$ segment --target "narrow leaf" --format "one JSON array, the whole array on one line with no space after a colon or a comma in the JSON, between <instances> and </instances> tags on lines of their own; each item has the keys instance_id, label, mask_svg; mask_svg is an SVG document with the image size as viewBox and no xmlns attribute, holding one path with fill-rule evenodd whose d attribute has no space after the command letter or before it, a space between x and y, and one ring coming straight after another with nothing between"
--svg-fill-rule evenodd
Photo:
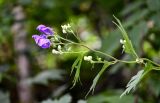
<instances>
[{"instance_id":1,"label":"narrow leaf","mask_svg":"<svg viewBox=\"0 0 160 103\"><path fill-rule=\"evenodd\" d=\"M93 93L95 88L95 87L99 79L102 74L107 68L107 67L111 65L111 62L106 62L103 66L99 73L97 75L94 79L89 91L88 92L86 96L92 91Z\"/></svg>"},{"instance_id":2,"label":"narrow leaf","mask_svg":"<svg viewBox=\"0 0 160 103\"><path fill-rule=\"evenodd\" d=\"M80 70L83 58L83 55L85 54L81 54L76 60L72 66L71 74L75 68L76 70L76 72L73 80L73 84L71 88L73 88L76 84L79 80L80 82Z\"/></svg>"},{"instance_id":3,"label":"narrow leaf","mask_svg":"<svg viewBox=\"0 0 160 103\"><path fill-rule=\"evenodd\" d=\"M114 17L116 19L117 23L116 22L113 22L120 30L125 41L126 40L126 43L124 43L124 47L126 48L124 49L126 53L132 54L135 58L138 58L138 56L137 53L135 52L135 50L133 47L131 40L129 39L128 35L121 23L120 20L114 16ZM117 24L117 23L119 23Z\"/></svg>"},{"instance_id":4,"label":"narrow leaf","mask_svg":"<svg viewBox=\"0 0 160 103\"><path fill-rule=\"evenodd\" d=\"M151 63L146 63L144 70L140 70L136 75L132 77L130 81L128 83L126 87L126 90L121 94L120 98L127 94L132 90L136 90L135 89L138 84L146 75L147 74L152 70L153 66Z\"/></svg>"},{"instance_id":5,"label":"narrow leaf","mask_svg":"<svg viewBox=\"0 0 160 103\"><path fill-rule=\"evenodd\" d=\"M71 74L72 74L74 69L75 69L78 63L81 58L81 56L79 56L75 61L72 66L71 71L70 75Z\"/></svg>"},{"instance_id":6,"label":"narrow leaf","mask_svg":"<svg viewBox=\"0 0 160 103\"><path fill-rule=\"evenodd\" d=\"M133 89L135 89L135 88L141 79L143 75L144 70L140 70L136 75L132 77L130 81L128 83L126 87L126 90L121 94L120 98L127 94Z\"/></svg>"}]
</instances>

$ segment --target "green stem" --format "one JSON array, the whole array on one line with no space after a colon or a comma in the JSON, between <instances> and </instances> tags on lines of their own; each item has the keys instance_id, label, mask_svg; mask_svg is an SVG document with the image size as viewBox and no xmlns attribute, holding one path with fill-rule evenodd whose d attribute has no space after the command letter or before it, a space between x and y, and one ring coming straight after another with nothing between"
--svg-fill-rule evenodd
<instances>
[{"instance_id":1,"label":"green stem","mask_svg":"<svg viewBox=\"0 0 160 103\"><path fill-rule=\"evenodd\" d=\"M66 41L70 43L76 43L72 41L64 38L60 36L57 37L59 38Z\"/></svg>"},{"instance_id":2,"label":"green stem","mask_svg":"<svg viewBox=\"0 0 160 103\"><path fill-rule=\"evenodd\" d=\"M85 53L89 51L85 51L81 52L83 51L78 52L74 52L70 51L72 52L63 52L63 53L68 54L72 54L81 53Z\"/></svg>"},{"instance_id":3,"label":"green stem","mask_svg":"<svg viewBox=\"0 0 160 103\"><path fill-rule=\"evenodd\" d=\"M70 43L70 44L77 45L84 47L92 51L106 56L114 60L115 63L120 62L132 64L130 63L138 63L135 61L128 61L120 60L106 53L100 52L102 51L95 50L91 48L90 48L87 46L83 44L77 43L72 41L59 36L60 39L61 37L61 39L66 41Z\"/></svg>"},{"instance_id":4,"label":"green stem","mask_svg":"<svg viewBox=\"0 0 160 103\"><path fill-rule=\"evenodd\" d=\"M120 60L106 53L100 52L102 51L95 50L91 48L90 48L87 46L83 44L74 42L72 41L59 36L60 39L61 37L61 39L66 41L70 43L70 44L82 46L92 51L106 56L112 59L116 62L130 63L138 63L135 61L128 61ZM160 65L146 58L141 58L145 61L146 61L150 62L155 65L159 67L160 67Z\"/></svg>"},{"instance_id":5,"label":"green stem","mask_svg":"<svg viewBox=\"0 0 160 103\"><path fill-rule=\"evenodd\" d=\"M81 39L71 30L70 29L71 32L78 41L81 42Z\"/></svg>"},{"instance_id":6,"label":"green stem","mask_svg":"<svg viewBox=\"0 0 160 103\"><path fill-rule=\"evenodd\" d=\"M160 67L154 67L156 68L152 68L152 70L160 70Z\"/></svg>"},{"instance_id":7,"label":"green stem","mask_svg":"<svg viewBox=\"0 0 160 103\"><path fill-rule=\"evenodd\" d=\"M98 51L88 47L88 46L82 44L74 43L74 44L82 46L92 51L106 56L116 61L117 61L119 60L114 57L108 54L104 53L100 51Z\"/></svg>"},{"instance_id":8,"label":"green stem","mask_svg":"<svg viewBox=\"0 0 160 103\"><path fill-rule=\"evenodd\" d=\"M159 64L154 62L147 58L141 58L145 61L147 61L159 67L160 67L160 65Z\"/></svg>"}]
</instances>

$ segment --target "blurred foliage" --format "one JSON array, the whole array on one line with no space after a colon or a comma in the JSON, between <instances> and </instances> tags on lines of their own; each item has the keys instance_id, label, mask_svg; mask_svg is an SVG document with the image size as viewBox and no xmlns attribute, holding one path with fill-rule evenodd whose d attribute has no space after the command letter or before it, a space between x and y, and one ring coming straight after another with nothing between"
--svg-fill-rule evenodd
<instances>
[{"instance_id":1,"label":"blurred foliage","mask_svg":"<svg viewBox=\"0 0 160 103\"><path fill-rule=\"evenodd\" d=\"M0 93L0 102L3 103L10 103L9 96L9 94L7 93L3 93L1 90Z\"/></svg>"},{"instance_id":2,"label":"blurred foliage","mask_svg":"<svg viewBox=\"0 0 160 103\"><path fill-rule=\"evenodd\" d=\"M65 95L58 100L57 99L53 100L47 99L49 100L42 101L42 103L71 103L71 96L69 95Z\"/></svg>"},{"instance_id":3,"label":"blurred foliage","mask_svg":"<svg viewBox=\"0 0 160 103\"><path fill-rule=\"evenodd\" d=\"M29 58L30 66L30 76L29 81L32 81L33 98L35 102L50 103L75 103L79 100L84 98L91 85L93 79L97 74L101 65L95 65L94 70L90 64L82 62L81 76L82 86L79 84L71 90L73 77L70 74L71 68L74 61L78 56L74 55L56 56L51 54L51 50L43 50L36 46L30 35L38 33L35 29L37 25L44 24L53 27L56 32L61 32L60 26L65 23L72 23L82 40L87 41L89 45L93 46L94 48L110 54L119 59L131 59L131 57L121 52L123 51L119 41L122 37L120 32L112 22L113 20L113 14L121 20L124 27L127 31L131 40L132 41L137 53L142 57L146 57L160 64L160 0L84 0L0 0L0 72L0 103L18 103L17 85L19 81L17 65L15 59L16 53L14 49L14 35L10 32L14 22L12 10L15 7L19 5L23 7L26 16L25 23L27 34L28 46L27 57ZM160 102L160 82L159 78L160 72L156 71L152 71L147 77L143 79L139 86L133 94L134 95L128 95L119 100L119 97L122 92L122 90L133 75L136 75L140 67L136 65L128 65L116 64L115 66L111 66L101 77L95 89L95 95L91 95L86 99L87 103L156 103ZM86 103L82 99L79 103ZM77 50L82 48L75 47ZM65 36L69 38L68 34L63 36ZM95 54L91 53L89 54L95 56ZM70 96L64 94L68 94L69 92Z\"/></svg>"}]
</instances>

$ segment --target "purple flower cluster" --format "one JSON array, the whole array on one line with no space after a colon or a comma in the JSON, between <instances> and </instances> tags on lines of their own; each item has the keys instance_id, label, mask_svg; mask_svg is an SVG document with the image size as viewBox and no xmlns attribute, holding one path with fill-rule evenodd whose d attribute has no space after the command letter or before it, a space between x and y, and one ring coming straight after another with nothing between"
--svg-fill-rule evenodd
<instances>
[{"instance_id":1,"label":"purple flower cluster","mask_svg":"<svg viewBox=\"0 0 160 103\"><path fill-rule=\"evenodd\" d=\"M54 33L52 29L53 28L47 27L44 25L39 25L39 27L38 25L36 29L41 32L41 35L34 35L31 37L35 40L36 44L42 48L49 48L51 44L51 41L46 37L51 36L54 34Z\"/></svg>"}]
</instances>

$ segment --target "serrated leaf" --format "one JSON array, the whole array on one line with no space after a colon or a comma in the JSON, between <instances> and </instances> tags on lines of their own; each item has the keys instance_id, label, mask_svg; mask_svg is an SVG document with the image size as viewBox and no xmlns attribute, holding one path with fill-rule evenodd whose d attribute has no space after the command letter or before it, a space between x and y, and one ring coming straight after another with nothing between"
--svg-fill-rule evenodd
<instances>
[{"instance_id":1,"label":"serrated leaf","mask_svg":"<svg viewBox=\"0 0 160 103\"><path fill-rule=\"evenodd\" d=\"M140 81L144 78L147 73L148 75L148 72L152 70L153 66L151 63L146 63L144 70L140 70L136 75L132 77L130 81L128 83L126 87L126 90L121 94L120 98L127 94L132 90L135 90L136 87Z\"/></svg>"},{"instance_id":2,"label":"serrated leaf","mask_svg":"<svg viewBox=\"0 0 160 103\"><path fill-rule=\"evenodd\" d=\"M106 62L103 66L99 73L98 73L94 79L89 91L88 92L86 96L92 91L93 93L94 91L94 90L99 79L102 74L107 68L109 66L113 63L109 62Z\"/></svg>"},{"instance_id":3,"label":"serrated leaf","mask_svg":"<svg viewBox=\"0 0 160 103\"><path fill-rule=\"evenodd\" d=\"M143 75L144 70L140 70L136 75L132 77L130 81L128 83L126 87L126 90L121 94L120 98L127 94L133 89L135 89L135 88L141 79Z\"/></svg>"},{"instance_id":4,"label":"serrated leaf","mask_svg":"<svg viewBox=\"0 0 160 103\"><path fill-rule=\"evenodd\" d=\"M73 80L73 84L71 88L73 88L76 84L79 80L80 82L80 72L81 64L83 59L83 55L85 54L80 54L80 55L73 64L72 66L71 75L74 69L76 69L76 72Z\"/></svg>"},{"instance_id":5,"label":"serrated leaf","mask_svg":"<svg viewBox=\"0 0 160 103\"><path fill-rule=\"evenodd\" d=\"M124 50L126 53L131 54L133 57L138 58L138 55L136 53L133 47L131 40L129 38L127 33L123 27L119 19L114 16L114 17L116 19L117 23L113 22L114 24L117 25L117 26L120 30L122 34L122 36L123 36L124 40L126 40L126 43L124 43L124 47L126 48ZM118 23L118 24L117 24Z\"/></svg>"},{"instance_id":6,"label":"serrated leaf","mask_svg":"<svg viewBox=\"0 0 160 103\"><path fill-rule=\"evenodd\" d=\"M75 61L72 66L71 71L70 75L71 74L72 74L74 69L76 69L76 65L77 67L79 60L80 62L81 56L79 56Z\"/></svg>"}]
</instances>

